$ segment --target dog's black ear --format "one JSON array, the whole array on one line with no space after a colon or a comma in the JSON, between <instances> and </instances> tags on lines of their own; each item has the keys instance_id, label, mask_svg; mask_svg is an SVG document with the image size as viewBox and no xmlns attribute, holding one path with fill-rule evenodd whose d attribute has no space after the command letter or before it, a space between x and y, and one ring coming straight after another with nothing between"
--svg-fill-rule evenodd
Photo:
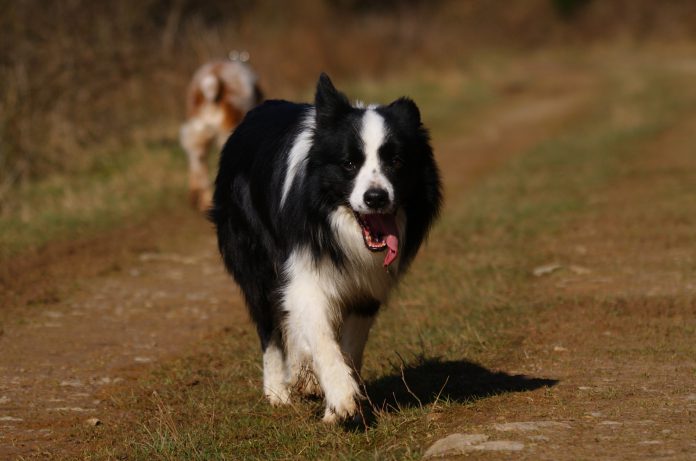
<instances>
[{"instance_id":1,"label":"dog's black ear","mask_svg":"<svg viewBox=\"0 0 696 461\"><path fill-rule=\"evenodd\" d=\"M317 124L322 125L332 124L341 117L351 110L351 106L346 96L337 90L326 73L322 73L319 78L317 85L315 100Z\"/></svg>"},{"instance_id":2,"label":"dog's black ear","mask_svg":"<svg viewBox=\"0 0 696 461\"><path fill-rule=\"evenodd\" d=\"M407 127L416 128L420 127L421 121L420 111L411 98L403 97L396 100L387 106L387 108L393 115L397 121Z\"/></svg>"}]
</instances>

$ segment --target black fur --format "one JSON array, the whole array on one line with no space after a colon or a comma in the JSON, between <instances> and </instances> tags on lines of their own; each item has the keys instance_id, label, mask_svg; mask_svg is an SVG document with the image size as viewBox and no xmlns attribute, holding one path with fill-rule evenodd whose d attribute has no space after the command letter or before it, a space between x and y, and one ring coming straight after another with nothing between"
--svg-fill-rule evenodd
<instances>
[{"instance_id":1,"label":"black fur","mask_svg":"<svg viewBox=\"0 0 696 461\"><path fill-rule=\"evenodd\" d=\"M365 110L351 106L345 96L336 90L327 76L323 73L318 82L314 106L283 101L269 101L250 111L228 140L222 151L210 217L216 226L220 251L227 268L241 287L264 349L274 332L278 332L281 317L280 292L284 284L282 268L293 249L303 246L310 248L315 260L328 255L338 267L345 267L345 257L328 223L329 214L341 205L347 205L354 179L363 161L360 138L356 128ZM379 152L385 174L394 186L396 204L405 211L407 224L406 239L402 243L400 267L402 271L410 264L440 209L441 187L427 132L421 123L419 110L410 99L403 98L376 109L385 119L390 133ZM296 138L303 131L302 121L313 106L316 111L313 140L303 171L293 183L283 207L280 205L289 152ZM358 309L365 315L375 315L380 304L371 301Z\"/></svg>"}]
</instances>

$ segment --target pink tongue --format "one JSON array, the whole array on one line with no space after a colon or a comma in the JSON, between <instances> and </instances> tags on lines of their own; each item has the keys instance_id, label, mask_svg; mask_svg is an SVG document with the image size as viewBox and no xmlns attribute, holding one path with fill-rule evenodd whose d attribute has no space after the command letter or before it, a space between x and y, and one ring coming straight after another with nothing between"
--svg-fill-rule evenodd
<instances>
[{"instance_id":1,"label":"pink tongue","mask_svg":"<svg viewBox=\"0 0 696 461\"><path fill-rule=\"evenodd\" d=\"M374 234L382 235L387 245L387 253L384 260L384 267L388 266L396 259L398 252L398 230L394 215L388 214L372 214L370 215L363 215L363 218Z\"/></svg>"},{"instance_id":2,"label":"pink tongue","mask_svg":"<svg viewBox=\"0 0 696 461\"><path fill-rule=\"evenodd\" d=\"M398 251L398 238L394 235L389 235L385 238L387 246L387 253L385 257L384 263L384 267L387 267L396 259Z\"/></svg>"}]
</instances>

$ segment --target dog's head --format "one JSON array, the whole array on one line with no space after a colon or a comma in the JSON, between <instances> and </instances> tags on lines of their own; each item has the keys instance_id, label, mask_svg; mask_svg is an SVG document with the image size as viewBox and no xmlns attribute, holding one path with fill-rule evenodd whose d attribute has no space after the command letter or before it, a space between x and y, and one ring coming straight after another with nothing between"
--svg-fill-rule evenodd
<instances>
[{"instance_id":1,"label":"dog's head","mask_svg":"<svg viewBox=\"0 0 696 461\"><path fill-rule=\"evenodd\" d=\"M414 196L432 194L428 189L427 169L437 175L427 133L422 125L419 110L413 101L407 98L400 98L387 105L372 105L365 107L361 104L351 105L345 95L336 89L327 75L323 73L319 79L315 96L316 116L315 132L309 168L314 171L324 203L335 208L346 206L352 210L362 229L365 244L371 251L396 250L399 236L396 227L396 214L402 210L410 220L409 211L423 201ZM434 207L435 213L439 204L439 186L438 182Z\"/></svg>"}]
</instances>

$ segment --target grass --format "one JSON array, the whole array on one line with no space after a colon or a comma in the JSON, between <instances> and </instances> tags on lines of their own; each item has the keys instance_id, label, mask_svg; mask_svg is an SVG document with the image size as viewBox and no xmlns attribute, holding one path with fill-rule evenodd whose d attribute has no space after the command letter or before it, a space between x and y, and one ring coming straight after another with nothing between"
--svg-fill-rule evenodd
<instances>
[{"instance_id":1,"label":"grass","mask_svg":"<svg viewBox=\"0 0 696 461\"><path fill-rule=\"evenodd\" d=\"M140 219L149 213L165 210L186 201L186 166L185 157L178 147L169 142L154 145L143 146L126 151L119 156L105 156L109 160L79 174L61 175L24 185L3 204L0 214L0 260L52 241L78 238L121 225L124 221Z\"/></svg>"},{"instance_id":2,"label":"grass","mask_svg":"<svg viewBox=\"0 0 696 461\"><path fill-rule=\"evenodd\" d=\"M554 304L554 296L539 297L530 272L535 265L548 262L544 242L562 230L574 218L592 208L591 198L615 180L625 165L641 155L638 146L659 136L687 104L660 75L641 68L639 84L625 91L624 74L606 76L590 109L576 122L511 159L492 174L447 198L446 210L423 253L388 308L382 313L366 351L365 384L375 418L371 426L352 431L319 423L320 401L303 401L284 408L270 408L260 394L260 356L251 327L244 324L206 344L208 351L165 365L140 383L140 391L113 405L122 412L128 410L129 418L97 453L84 456L90 459L124 456L130 459L420 459L424 449L454 426L457 412L483 398L552 386L556 382L549 376L519 376L492 369L487 364L513 363L529 316ZM455 92L439 91L429 81L405 82L388 86L395 95L406 93L423 102L423 112L438 121L434 133L455 137L473 123L484 108L489 109L501 103L494 90L475 79ZM370 85L358 84L356 93L371 95ZM633 114L629 119L615 114Z\"/></svg>"}]
</instances>

